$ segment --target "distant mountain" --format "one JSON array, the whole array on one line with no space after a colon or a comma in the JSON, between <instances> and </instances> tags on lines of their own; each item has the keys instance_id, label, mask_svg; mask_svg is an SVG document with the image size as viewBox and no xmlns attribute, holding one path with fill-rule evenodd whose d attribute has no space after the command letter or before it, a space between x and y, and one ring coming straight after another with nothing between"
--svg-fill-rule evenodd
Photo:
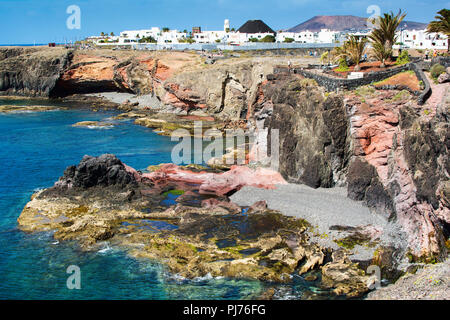
<instances>
[{"instance_id":1,"label":"distant mountain","mask_svg":"<svg viewBox=\"0 0 450 320\"><path fill-rule=\"evenodd\" d=\"M369 28L367 24L367 18L360 17L348 15L337 16L316 16L286 31L295 32L307 31L317 32L323 29L328 29L336 31L359 30L364 30ZM408 30L420 30L425 29L427 25L423 23L414 22L410 21L403 21L400 27L405 28Z\"/></svg>"}]
</instances>

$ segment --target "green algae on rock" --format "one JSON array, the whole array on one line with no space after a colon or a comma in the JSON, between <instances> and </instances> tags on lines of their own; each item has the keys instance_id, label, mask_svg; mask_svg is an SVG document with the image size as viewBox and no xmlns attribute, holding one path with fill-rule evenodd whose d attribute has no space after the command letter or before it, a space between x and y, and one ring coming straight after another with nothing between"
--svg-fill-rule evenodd
<instances>
[{"instance_id":1,"label":"green algae on rock","mask_svg":"<svg viewBox=\"0 0 450 320\"><path fill-rule=\"evenodd\" d=\"M23 112L38 112L49 111L58 109L62 109L59 107L51 106L31 105L22 106L14 105L1 105L0 108L0 113L4 113Z\"/></svg>"}]
</instances>

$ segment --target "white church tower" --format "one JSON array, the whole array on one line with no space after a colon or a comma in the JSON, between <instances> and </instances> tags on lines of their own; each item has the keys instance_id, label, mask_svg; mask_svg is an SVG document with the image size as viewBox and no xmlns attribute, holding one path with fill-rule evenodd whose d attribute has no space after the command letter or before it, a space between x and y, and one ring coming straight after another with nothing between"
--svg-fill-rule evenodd
<instances>
[{"instance_id":1,"label":"white church tower","mask_svg":"<svg viewBox=\"0 0 450 320\"><path fill-rule=\"evenodd\" d=\"M224 30L225 32L230 29L230 23L229 19L226 19L224 22Z\"/></svg>"}]
</instances>

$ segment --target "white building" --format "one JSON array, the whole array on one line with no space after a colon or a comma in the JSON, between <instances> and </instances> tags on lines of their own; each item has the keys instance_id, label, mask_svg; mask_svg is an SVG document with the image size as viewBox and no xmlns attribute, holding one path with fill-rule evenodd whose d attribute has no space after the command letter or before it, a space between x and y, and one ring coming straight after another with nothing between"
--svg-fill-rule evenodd
<instances>
[{"instance_id":1,"label":"white building","mask_svg":"<svg viewBox=\"0 0 450 320\"><path fill-rule=\"evenodd\" d=\"M117 45L130 45L138 43L141 39L150 37L157 41L157 43L161 44L168 43L179 43L179 40L187 37L187 34L176 30L172 30L164 31L157 27L153 27L150 29L136 30L132 30L122 31L117 39L118 41Z\"/></svg>"},{"instance_id":2,"label":"white building","mask_svg":"<svg viewBox=\"0 0 450 320\"><path fill-rule=\"evenodd\" d=\"M180 32L177 30L171 30L164 32L164 31L160 33L160 35L156 39L158 43L158 44L171 43L177 44L182 39L187 37L187 33Z\"/></svg>"},{"instance_id":3,"label":"white building","mask_svg":"<svg viewBox=\"0 0 450 320\"><path fill-rule=\"evenodd\" d=\"M136 43L138 43L140 39L147 37L151 37L155 39L155 40L159 38L161 32L160 28L156 27L154 27L150 29L138 30L130 30L124 31L120 33L119 42L120 45Z\"/></svg>"},{"instance_id":4,"label":"white building","mask_svg":"<svg viewBox=\"0 0 450 320\"><path fill-rule=\"evenodd\" d=\"M403 43L403 46L408 48L415 49L429 49L446 50L448 46L448 42L447 38L444 34L428 33L424 30L404 30L397 33L399 43Z\"/></svg>"},{"instance_id":5,"label":"white building","mask_svg":"<svg viewBox=\"0 0 450 320\"><path fill-rule=\"evenodd\" d=\"M323 29L318 33L317 37L318 43L335 43L338 39L339 32L330 30L328 29Z\"/></svg>"},{"instance_id":6,"label":"white building","mask_svg":"<svg viewBox=\"0 0 450 320\"><path fill-rule=\"evenodd\" d=\"M294 43L335 43L338 39L339 32L333 31L327 29L323 29L319 32L303 31L298 33L290 32L279 32L276 37L277 42L284 42L288 39L294 39Z\"/></svg>"},{"instance_id":7,"label":"white building","mask_svg":"<svg viewBox=\"0 0 450 320\"><path fill-rule=\"evenodd\" d=\"M228 44L237 45L239 45L244 44L248 42L248 37L246 33L233 32L226 35L228 36L227 41Z\"/></svg>"},{"instance_id":8,"label":"white building","mask_svg":"<svg viewBox=\"0 0 450 320\"><path fill-rule=\"evenodd\" d=\"M194 39L196 43L214 43L221 42L226 43L228 39L228 33L225 31L203 31L200 33L196 33L193 35L193 39Z\"/></svg>"}]
</instances>

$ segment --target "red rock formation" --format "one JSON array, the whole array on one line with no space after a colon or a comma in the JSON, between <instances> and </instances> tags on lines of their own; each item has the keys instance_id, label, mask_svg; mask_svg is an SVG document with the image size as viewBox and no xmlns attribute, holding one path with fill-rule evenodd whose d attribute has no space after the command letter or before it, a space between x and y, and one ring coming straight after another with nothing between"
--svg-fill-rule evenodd
<instances>
[{"instance_id":1,"label":"red rock formation","mask_svg":"<svg viewBox=\"0 0 450 320\"><path fill-rule=\"evenodd\" d=\"M401 109L406 107L419 108L407 98L394 102L390 99L398 92L386 91L362 104L360 97L351 94L345 101L350 114L351 132L355 140L354 151L355 156L362 157L375 168L379 178L386 190L390 190L398 223L402 226L408 235L409 249L415 257L426 257L439 256L443 251L441 226L438 221L438 213L429 202L417 199L417 186L414 181L414 172L405 157L405 133L399 125L399 114ZM439 215L449 215L450 209L440 206Z\"/></svg>"},{"instance_id":2,"label":"red rock formation","mask_svg":"<svg viewBox=\"0 0 450 320\"><path fill-rule=\"evenodd\" d=\"M156 187L165 185L168 183L172 183L184 185L197 185L199 190L200 194L205 194L223 196L240 189L245 186L252 186L260 188L274 189L279 184L286 184L285 180L278 173L268 169L260 168L254 170L247 167L233 166L230 171L222 173L196 172L185 170L174 164L165 164L157 171L150 173L142 174L142 179L151 181Z\"/></svg>"},{"instance_id":3,"label":"red rock formation","mask_svg":"<svg viewBox=\"0 0 450 320\"><path fill-rule=\"evenodd\" d=\"M189 54L177 53L168 53L161 54L156 58L149 54L131 54L124 57L119 54L116 55L111 53L105 54L99 50L92 52L76 52L73 56L70 66L65 69L59 80L55 89L57 94L66 95L74 93L81 93L107 91L130 91L137 94L146 94L155 93L157 89L161 88L164 82L171 78L178 69L192 62L193 56ZM170 101L170 95L167 100Z\"/></svg>"},{"instance_id":4,"label":"red rock formation","mask_svg":"<svg viewBox=\"0 0 450 320\"><path fill-rule=\"evenodd\" d=\"M176 107L188 111L194 109L205 108L206 106L205 101L201 98L199 94L187 88L182 88L179 84L168 82L164 86L166 93L162 98L162 102Z\"/></svg>"}]
</instances>

